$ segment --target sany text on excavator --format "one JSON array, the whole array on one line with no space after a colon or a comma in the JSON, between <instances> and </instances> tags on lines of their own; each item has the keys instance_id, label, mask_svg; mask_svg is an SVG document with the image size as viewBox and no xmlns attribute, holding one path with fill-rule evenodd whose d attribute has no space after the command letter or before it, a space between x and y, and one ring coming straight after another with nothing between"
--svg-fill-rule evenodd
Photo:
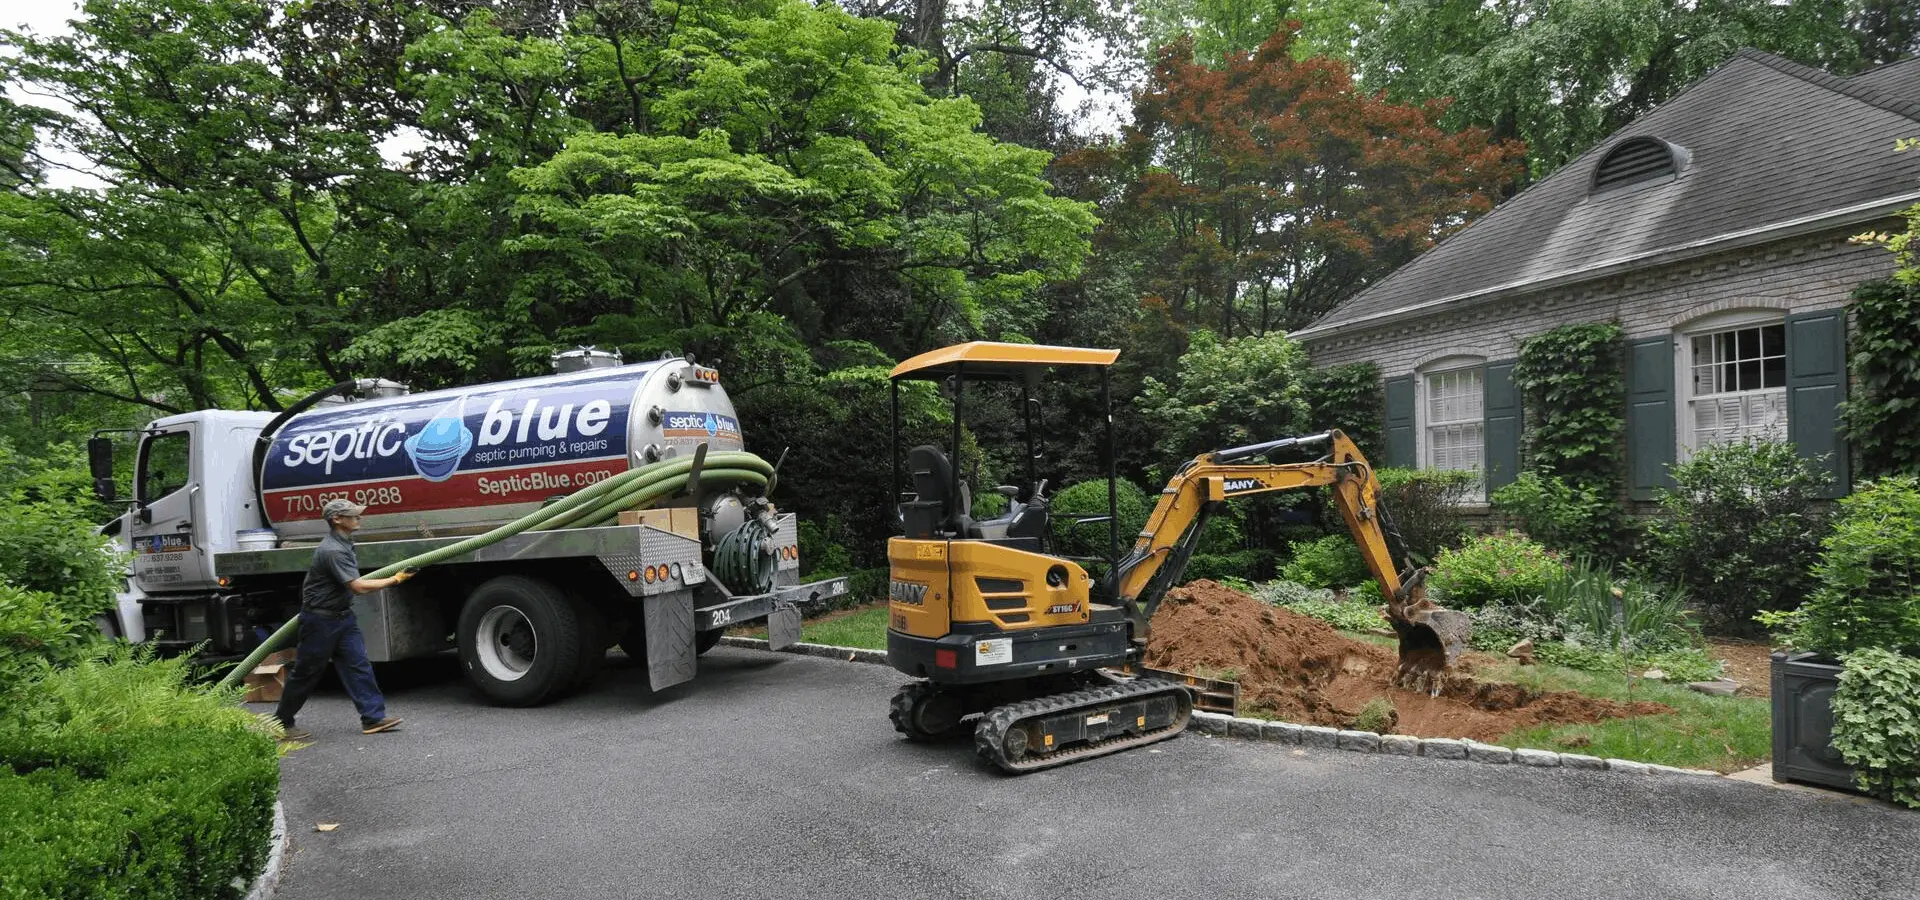
<instances>
[{"instance_id":1,"label":"sany text on excavator","mask_svg":"<svg viewBox=\"0 0 1920 900\"><path fill-rule=\"evenodd\" d=\"M1328 486L1386 601L1387 616L1400 641L1398 681L1407 688L1437 692L1441 673L1464 649L1469 631L1467 617L1426 601L1418 573L1402 574L1401 558L1372 469L1357 447L1338 430L1207 453L1188 462L1170 479L1143 529L1124 556L1119 550L1109 370L1118 350L974 342L922 354L894 368L893 490L901 490L899 389L905 379L947 382L953 403L953 455L926 444L905 454L912 487L897 508L903 535L889 540L890 585L888 657L893 668L917 678L893 698L890 716L897 729L915 741L955 737L972 721L977 752L1004 770L1025 773L1177 736L1190 719L1194 699L1187 685L1138 673L1154 613L1169 589L1177 584L1211 513L1233 497ZM1093 580L1079 559L1050 554L1051 510L1036 472L1033 388L1054 367L1097 370L1107 411L1105 429L1109 514L1076 522L1108 525L1108 549L1102 578ZM955 470L969 381L1013 382L1021 388L1028 466L1026 488L1000 487L1010 500L1006 515L972 519L969 489ZM1315 462L1254 462L1284 448L1323 445L1328 452Z\"/></svg>"}]
</instances>

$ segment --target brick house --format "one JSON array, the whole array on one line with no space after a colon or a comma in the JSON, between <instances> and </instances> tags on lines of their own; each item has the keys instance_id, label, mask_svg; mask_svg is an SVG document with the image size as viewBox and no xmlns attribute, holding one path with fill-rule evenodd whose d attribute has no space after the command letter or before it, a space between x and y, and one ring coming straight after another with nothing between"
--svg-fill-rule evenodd
<instances>
[{"instance_id":1,"label":"brick house","mask_svg":"<svg viewBox=\"0 0 1920 900\"><path fill-rule=\"evenodd\" d=\"M1510 375L1521 341L1570 322L1616 321L1627 337L1627 486L1636 500L1671 482L1666 467L1704 444L1756 436L1790 439L1806 457L1825 457L1834 496L1849 488L1849 472L1835 408L1846 392L1846 303L1856 285L1892 272L1891 255L1879 248L1848 243L1850 235L1895 227L1894 213L1920 201L1920 152L1894 153L1895 139L1920 137L1920 58L1889 64L1849 78L1836 77L1758 51L1743 50L1702 80L1297 333L1318 366L1371 360L1385 376L1389 465L1482 470L1489 491L1513 480L1519 468L1521 409Z\"/></svg>"}]
</instances>

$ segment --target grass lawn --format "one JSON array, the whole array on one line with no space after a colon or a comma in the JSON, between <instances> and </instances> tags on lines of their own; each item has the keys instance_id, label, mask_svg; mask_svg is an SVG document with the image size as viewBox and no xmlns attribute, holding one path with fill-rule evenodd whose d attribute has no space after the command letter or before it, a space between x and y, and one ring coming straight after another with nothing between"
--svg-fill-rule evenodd
<instances>
[{"instance_id":1,"label":"grass lawn","mask_svg":"<svg viewBox=\"0 0 1920 900\"><path fill-rule=\"evenodd\" d=\"M1771 750L1770 705L1764 698L1708 696L1677 686L1614 674L1592 673L1544 664L1529 666L1503 663L1481 667L1480 676L1485 680L1511 682L1542 690L1571 690L1591 696L1622 701L1654 701L1675 709L1675 714L1612 720L1596 724L1540 726L1510 733L1498 741L1501 745L1628 759L1689 768L1734 772L1767 760ZM813 643L882 650L886 649L887 606L882 603L837 612L803 624L802 640ZM1393 646L1393 639L1347 632L1349 637ZM756 629L751 635L764 638L765 629Z\"/></svg>"},{"instance_id":2,"label":"grass lawn","mask_svg":"<svg viewBox=\"0 0 1920 900\"><path fill-rule=\"evenodd\" d=\"M840 611L803 623L802 638L804 642L846 647L885 650L888 609L884 602ZM747 636L766 639L766 631L763 626L743 633Z\"/></svg>"}]
</instances>

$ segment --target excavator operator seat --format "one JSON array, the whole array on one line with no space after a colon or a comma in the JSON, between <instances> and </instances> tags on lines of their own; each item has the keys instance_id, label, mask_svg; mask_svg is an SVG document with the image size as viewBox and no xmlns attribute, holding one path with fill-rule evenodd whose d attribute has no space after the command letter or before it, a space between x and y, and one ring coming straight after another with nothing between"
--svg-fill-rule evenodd
<instances>
[{"instance_id":1,"label":"excavator operator seat","mask_svg":"<svg viewBox=\"0 0 1920 900\"><path fill-rule=\"evenodd\" d=\"M906 538L925 539L941 536L967 537L973 529L968 500L964 490L959 497L952 496L953 470L947 455L936 446L923 445L912 448L906 456L916 499L900 504L901 517Z\"/></svg>"}]
</instances>

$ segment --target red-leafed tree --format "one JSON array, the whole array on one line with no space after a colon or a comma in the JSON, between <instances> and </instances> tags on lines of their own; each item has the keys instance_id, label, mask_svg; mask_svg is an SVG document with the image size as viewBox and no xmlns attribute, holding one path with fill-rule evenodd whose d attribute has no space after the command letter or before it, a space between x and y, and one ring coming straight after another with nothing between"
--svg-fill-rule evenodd
<instances>
[{"instance_id":1,"label":"red-leafed tree","mask_svg":"<svg viewBox=\"0 0 1920 900\"><path fill-rule=\"evenodd\" d=\"M1102 250L1130 261L1138 290L1163 297L1180 321L1229 336L1301 327L1492 206L1501 187L1514 181L1522 148L1511 142L1492 143L1483 129L1449 132L1435 125L1445 105L1406 106L1358 91L1344 62L1291 57L1296 23L1275 34L1251 54L1235 54L1219 70L1195 63L1190 40L1164 47L1134 106L1134 119L1115 142L1074 153L1060 162L1060 182L1097 196L1103 207Z\"/></svg>"}]
</instances>

